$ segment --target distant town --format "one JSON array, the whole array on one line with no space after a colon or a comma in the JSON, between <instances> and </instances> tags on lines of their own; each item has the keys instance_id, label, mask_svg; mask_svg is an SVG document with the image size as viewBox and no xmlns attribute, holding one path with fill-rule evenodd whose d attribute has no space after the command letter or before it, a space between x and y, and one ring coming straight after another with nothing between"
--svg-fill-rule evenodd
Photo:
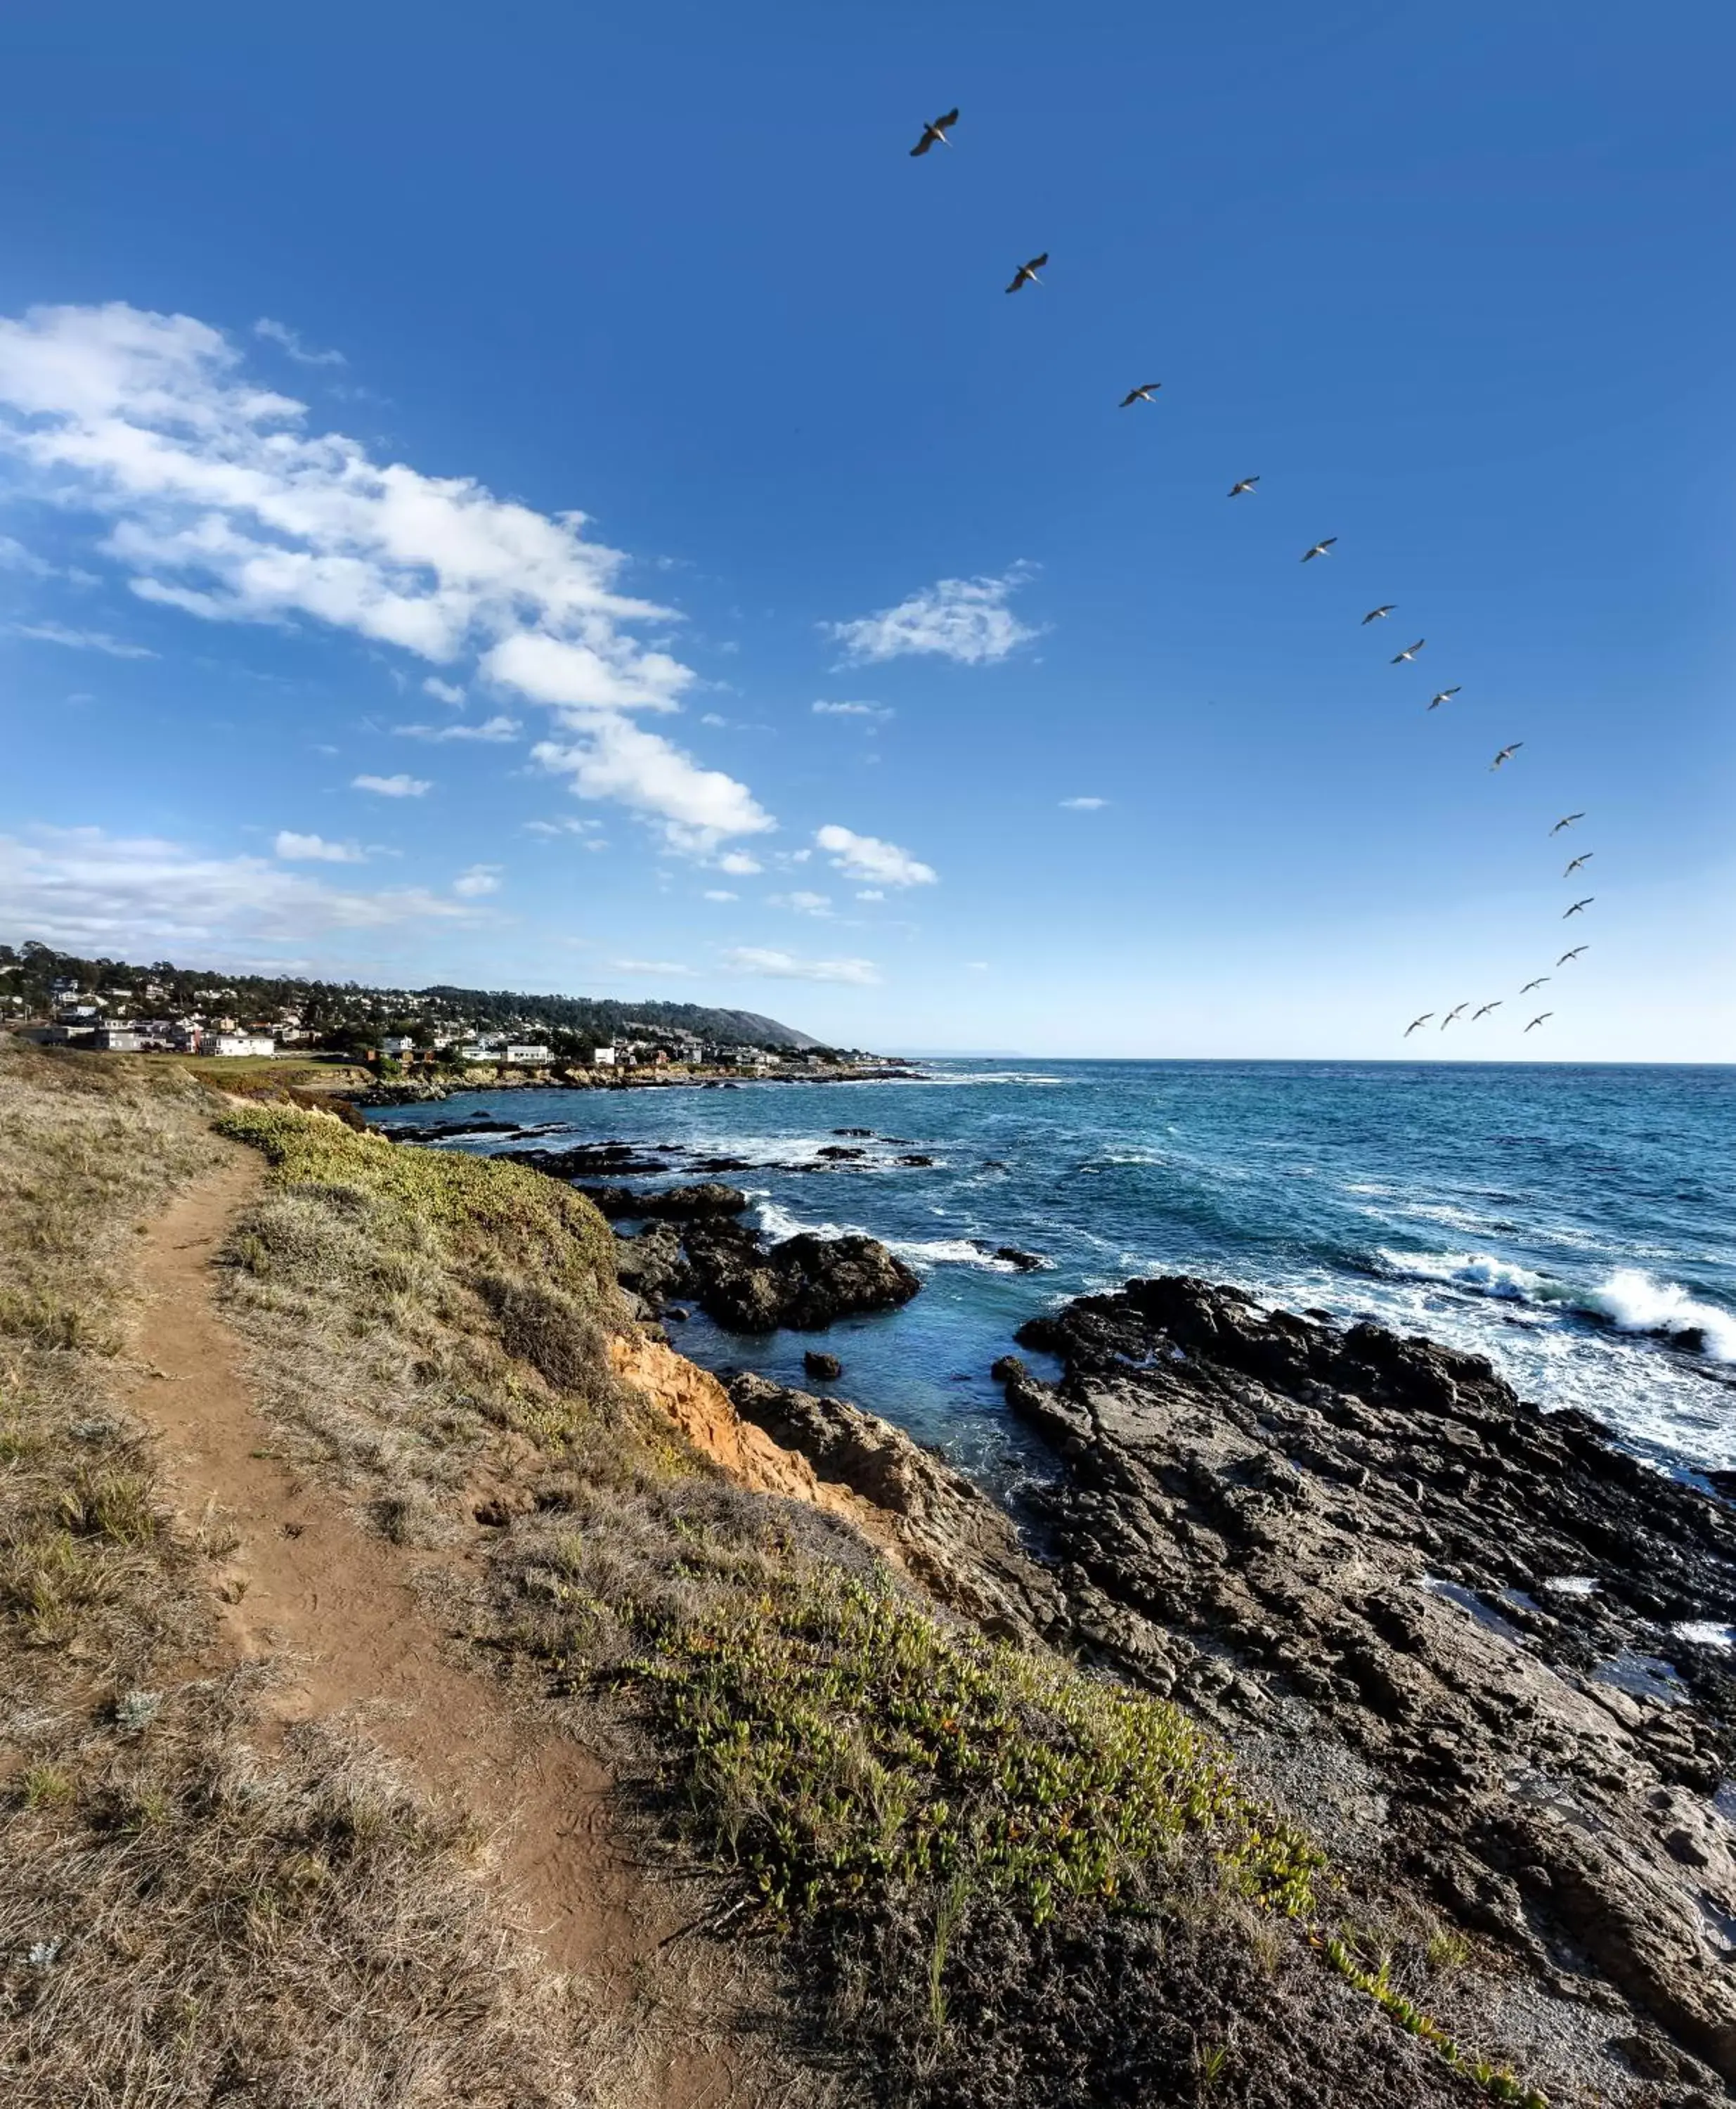
<instances>
[{"instance_id":1,"label":"distant town","mask_svg":"<svg viewBox=\"0 0 1736 2109\"><path fill-rule=\"evenodd\" d=\"M118 1053L165 1053L220 1059L292 1055L336 1059L368 1068L383 1079L474 1070L585 1069L604 1073L678 1068L816 1074L875 1059L861 1050L829 1048L789 1027L755 1014L668 1002L628 1006L609 1000L435 987L412 990L256 975L79 957L31 941L17 948L0 944L0 1025L34 1041Z\"/></svg>"}]
</instances>

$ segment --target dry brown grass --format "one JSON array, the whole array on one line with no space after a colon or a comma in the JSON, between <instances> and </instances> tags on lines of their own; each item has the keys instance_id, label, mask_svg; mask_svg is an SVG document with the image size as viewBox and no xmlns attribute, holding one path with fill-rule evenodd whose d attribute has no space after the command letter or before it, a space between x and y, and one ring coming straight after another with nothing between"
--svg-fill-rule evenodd
<instances>
[{"instance_id":1,"label":"dry brown grass","mask_svg":"<svg viewBox=\"0 0 1736 2109\"><path fill-rule=\"evenodd\" d=\"M457 2102L533 2107L594 2098L572 2075L574 2034L522 1944L503 1928L479 1885L480 1841L406 1795L364 1742L308 1730L268 1762L250 1747L255 1680L188 1673L210 1637L208 1564L232 1542L219 1524L177 1529L144 1430L124 1409L133 1235L176 1190L219 1161L210 1122L219 1104L182 1071L23 1048L0 1041L0 2098L36 2109L228 2102L381 2109Z\"/></svg>"}]
</instances>

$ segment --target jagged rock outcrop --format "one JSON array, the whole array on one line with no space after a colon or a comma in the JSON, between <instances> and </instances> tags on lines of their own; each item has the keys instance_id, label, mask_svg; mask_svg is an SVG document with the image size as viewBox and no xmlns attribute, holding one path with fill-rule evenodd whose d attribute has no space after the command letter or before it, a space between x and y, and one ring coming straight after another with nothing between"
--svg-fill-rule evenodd
<instances>
[{"instance_id":1,"label":"jagged rock outcrop","mask_svg":"<svg viewBox=\"0 0 1736 2109\"><path fill-rule=\"evenodd\" d=\"M1497 1936L1554 1989L1607 2006L1615 2036L1636 2012L1670 2040L1643 2046L1661 2075L1693 2086L1736 2080L1736 1792L1726 1782L1736 1745L1736 1655L1716 1643L1736 1619L1736 1514L1715 1497L1675 1484L1617 1452L1589 1420L1526 1406L1484 1360L1361 1324L1346 1330L1261 1308L1238 1292L1174 1276L1083 1299L1026 1325L1021 1341L1062 1357L1061 1381L1040 1383L1014 1357L997 1365L1011 1407L1053 1447L1062 1473L1039 1497L1079 1638L1121 1671L1202 1711L1287 1784L1322 1829L1341 1822L1351 1850L1415 1879L1468 1926ZM1363 1782L1355 1813L1339 1806L1350 1777Z\"/></svg>"},{"instance_id":2,"label":"jagged rock outcrop","mask_svg":"<svg viewBox=\"0 0 1736 2109\"><path fill-rule=\"evenodd\" d=\"M695 1222L686 1233L685 1245L694 1295L703 1310L718 1323L739 1332L765 1332L782 1327L805 1330L822 1330L841 1316L899 1307L918 1293L921 1279L877 1240L861 1235L828 1239L805 1232L769 1247L759 1233L733 1222Z\"/></svg>"},{"instance_id":3,"label":"jagged rock outcrop","mask_svg":"<svg viewBox=\"0 0 1736 2109\"><path fill-rule=\"evenodd\" d=\"M717 1181L709 1181L659 1190L635 1190L613 1184L598 1185L578 1184L577 1190L607 1217L692 1219L738 1214L748 1208L748 1197L740 1190Z\"/></svg>"},{"instance_id":4,"label":"jagged rock outcrop","mask_svg":"<svg viewBox=\"0 0 1736 2109\"><path fill-rule=\"evenodd\" d=\"M616 1232L615 1243L617 1276L622 1285L638 1294L651 1309L656 1310L669 1297L680 1294L688 1275L679 1232L670 1222L655 1222L647 1224L636 1236L628 1237Z\"/></svg>"},{"instance_id":5,"label":"jagged rock outcrop","mask_svg":"<svg viewBox=\"0 0 1736 2109\"><path fill-rule=\"evenodd\" d=\"M806 1459L820 1483L845 1487L873 1506L890 1526L891 1547L907 1569L936 1596L991 1632L1011 1638L1061 1633L1066 1623L1062 1595L1053 1575L1024 1549L1011 1519L970 1481L897 1427L845 1401L781 1386L752 1372L733 1379L728 1393L738 1412L782 1448Z\"/></svg>"}]
</instances>

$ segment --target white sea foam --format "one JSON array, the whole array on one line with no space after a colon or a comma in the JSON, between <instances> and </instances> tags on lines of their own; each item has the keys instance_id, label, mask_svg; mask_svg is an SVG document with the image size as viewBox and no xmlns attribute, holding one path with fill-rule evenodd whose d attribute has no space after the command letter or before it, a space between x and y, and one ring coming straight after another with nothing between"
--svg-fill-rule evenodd
<instances>
[{"instance_id":1,"label":"white sea foam","mask_svg":"<svg viewBox=\"0 0 1736 2109\"><path fill-rule=\"evenodd\" d=\"M1657 1281L1637 1268L1621 1268L1612 1274L1583 1300L1585 1307L1604 1316L1620 1331L1669 1336L1692 1333L1700 1334L1704 1353L1711 1360L1736 1363L1736 1315L1698 1299L1675 1284Z\"/></svg>"},{"instance_id":2,"label":"white sea foam","mask_svg":"<svg viewBox=\"0 0 1736 2109\"><path fill-rule=\"evenodd\" d=\"M1683 1641L1726 1651L1736 1651L1736 1626L1717 1622L1697 1620L1675 1623L1671 1628L1672 1633Z\"/></svg>"},{"instance_id":3,"label":"white sea foam","mask_svg":"<svg viewBox=\"0 0 1736 2109\"><path fill-rule=\"evenodd\" d=\"M1540 1585L1544 1592L1554 1595L1576 1597L1590 1596L1600 1587L1595 1578L1584 1575L1562 1575L1544 1578Z\"/></svg>"},{"instance_id":4,"label":"white sea foam","mask_svg":"<svg viewBox=\"0 0 1736 2109\"><path fill-rule=\"evenodd\" d=\"M1017 1272L1012 1262L994 1258L969 1240L958 1238L920 1240L887 1238L880 1240L895 1257L919 1269L937 1264L968 1265L997 1274ZM828 1238L875 1235L860 1226L830 1222L805 1222L769 1199L756 1199L760 1227L773 1242L804 1234Z\"/></svg>"},{"instance_id":5,"label":"white sea foam","mask_svg":"<svg viewBox=\"0 0 1736 2109\"><path fill-rule=\"evenodd\" d=\"M1439 1281L1511 1301L1531 1301L1549 1290L1545 1278L1530 1270L1489 1254L1476 1253L1456 1255L1414 1254L1382 1249L1380 1258L1396 1271L1426 1280Z\"/></svg>"}]
</instances>

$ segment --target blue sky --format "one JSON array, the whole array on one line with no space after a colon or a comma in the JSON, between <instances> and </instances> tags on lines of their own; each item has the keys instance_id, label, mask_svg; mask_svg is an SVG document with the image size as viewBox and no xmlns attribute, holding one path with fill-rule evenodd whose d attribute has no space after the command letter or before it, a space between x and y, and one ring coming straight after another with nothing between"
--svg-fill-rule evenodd
<instances>
[{"instance_id":1,"label":"blue sky","mask_svg":"<svg viewBox=\"0 0 1736 2109\"><path fill-rule=\"evenodd\" d=\"M145 956L743 1004L855 1043L1084 1054L1728 1059L1735 1053L1731 382L1734 16L1725 6L1392 5L699 7L314 5L293 21L219 6L14 7L0 29L0 176L15 201L0 265L0 660L9 765L0 777L0 934ZM1413 1015L1499 1000L1489 1018L1399 1037ZM958 103L954 147L909 158L922 120ZM1006 296L1013 265L1046 249L1044 284Z\"/></svg>"}]
</instances>

